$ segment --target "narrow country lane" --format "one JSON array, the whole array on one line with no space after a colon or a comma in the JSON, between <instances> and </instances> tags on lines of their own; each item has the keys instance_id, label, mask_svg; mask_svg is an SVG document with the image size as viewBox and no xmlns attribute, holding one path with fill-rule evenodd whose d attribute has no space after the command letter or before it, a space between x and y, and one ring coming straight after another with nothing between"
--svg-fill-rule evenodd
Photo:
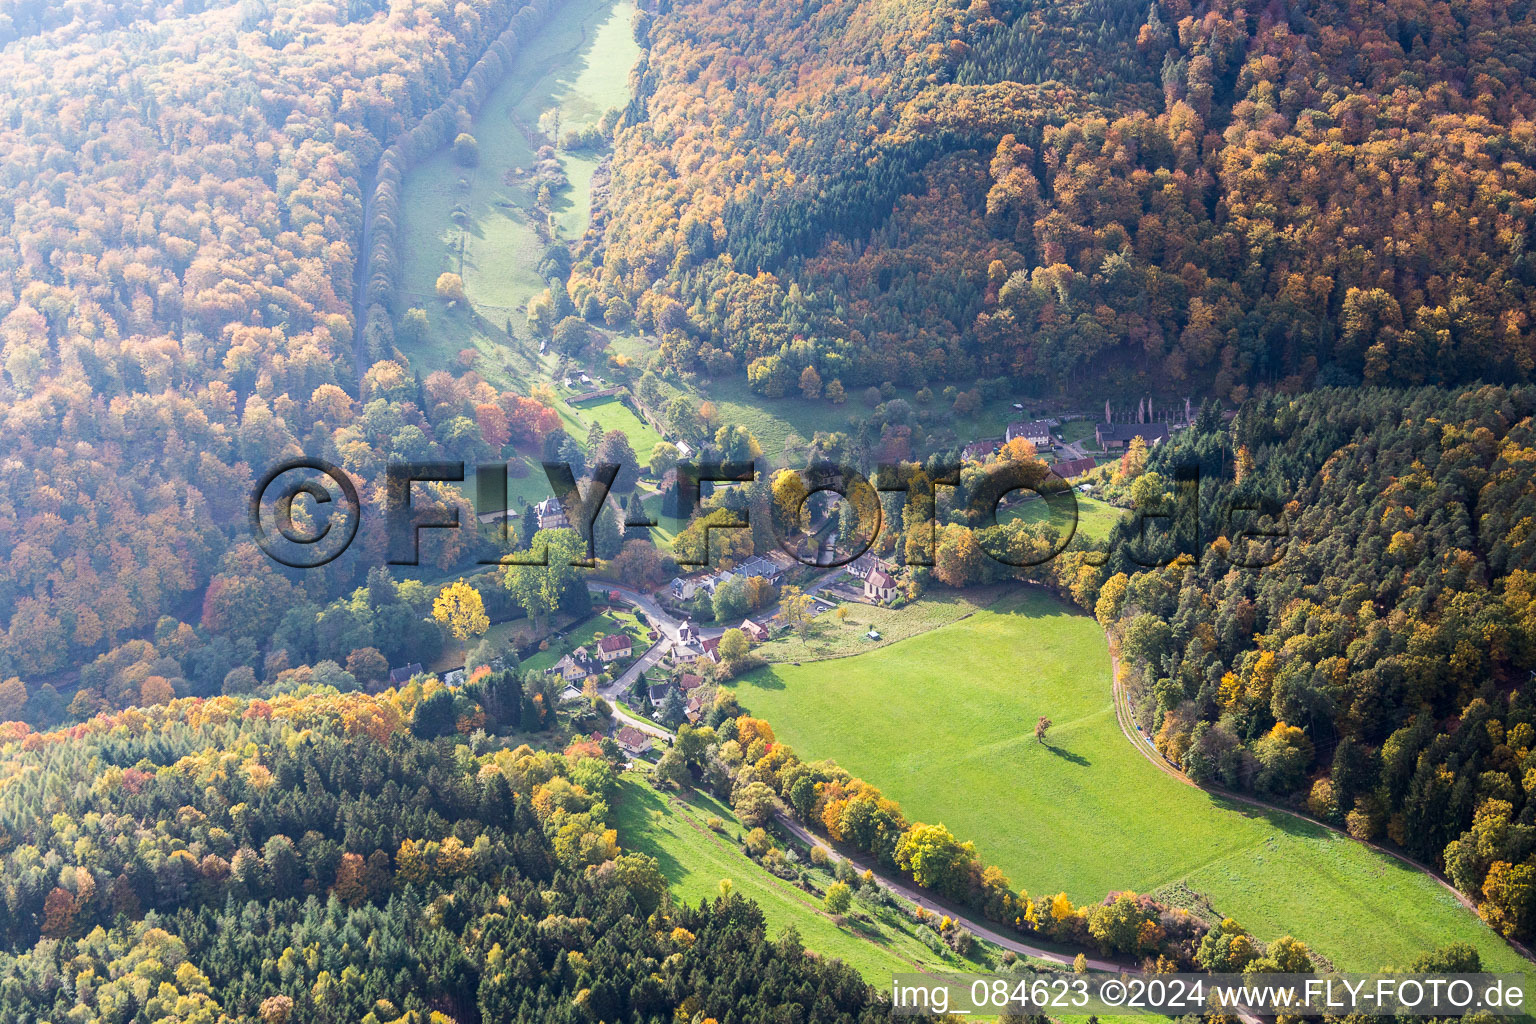
<instances>
[{"instance_id":1,"label":"narrow country lane","mask_svg":"<svg viewBox=\"0 0 1536 1024\"><path fill-rule=\"evenodd\" d=\"M861 871L870 870L882 885L911 903L950 917L981 938L1014 952L1070 967L1074 961L1074 955L1032 945L1001 933L967 916L949 904L919 890L903 880L892 878L879 867L859 856L841 853L786 814L776 812L777 822L807 845L824 847L834 860L845 860ZM1137 965L1090 957L1086 959L1088 968L1101 971L1139 973L1141 969Z\"/></svg>"},{"instance_id":2,"label":"narrow country lane","mask_svg":"<svg viewBox=\"0 0 1536 1024\"><path fill-rule=\"evenodd\" d=\"M948 903L923 892L901 879L894 879L861 857L839 852L784 813L775 810L776 821L806 844L823 846L834 860L846 860L857 869L871 871L881 884L902 898L924 908L946 915L982 939L1014 952L1058 964L1071 966L1076 956L1036 946L999 932L967 915ZM1142 974L1138 964L1085 956L1086 966L1091 970L1120 974ZM1261 1024L1261 1017L1251 1012L1239 1009L1238 1016L1247 1024Z\"/></svg>"}]
</instances>

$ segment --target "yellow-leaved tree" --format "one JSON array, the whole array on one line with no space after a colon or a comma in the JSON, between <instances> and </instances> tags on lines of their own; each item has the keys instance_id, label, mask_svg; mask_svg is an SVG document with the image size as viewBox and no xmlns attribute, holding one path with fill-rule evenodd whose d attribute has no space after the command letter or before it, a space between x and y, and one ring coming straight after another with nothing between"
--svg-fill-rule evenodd
<instances>
[{"instance_id":1,"label":"yellow-leaved tree","mask_svg":"<svg viewBox=\"0 0 1536 1024\"><path fill-rule=\"evenodd\" d=\"M459 580L443 588L434 602L433 615L436 621L448 628L453 637L461 641L484 634L490 626L480 593L466 582Z\"/></svg>"}]
</instances>

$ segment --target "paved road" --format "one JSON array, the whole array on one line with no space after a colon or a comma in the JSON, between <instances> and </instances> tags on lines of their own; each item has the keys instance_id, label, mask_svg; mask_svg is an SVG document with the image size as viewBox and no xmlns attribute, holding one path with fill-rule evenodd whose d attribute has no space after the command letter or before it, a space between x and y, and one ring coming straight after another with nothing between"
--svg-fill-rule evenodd
<instances>
[{"instance_id":1,"label":"paved road","mask_svg":"<svg viewBox=\"0 0 1536 1024\"><path fill-rule=\"evenodd\" d=\"M662 661L671 643L676 641L683 622L666 611L653 596L616 582L607 580L592 580L587 583L590 592L607 596L615 593L641 616L662 633L662 637L648 649L620 676L599 690L600 695L612 703L631 686L641 673L648 671ZM840 567L826 573L805 589L805 593L814 596L844 574ZM712 638L722 635L729 626L695 627L701 638ZM758 617L766 619L778 613L780 607L776 604L759 612Z\"/></svg>"},{"instance_id":2,"label":"paved road","mask_svg":"<svg viewBox=\"0 0 1536 1024\"><path fill-rule=\"evenodd\" d=\"M612 581L595 580L587 582L589 591L605 595L616 593L643 618L662 633L662 637L647 650L621 675L598 692L611 702L630 687L638 676L660 662L669 646L677 637L683 621L668 614L652 596ZM723 634L723 629L700 631L703 636Z\"/></svg>"}]
</instances>

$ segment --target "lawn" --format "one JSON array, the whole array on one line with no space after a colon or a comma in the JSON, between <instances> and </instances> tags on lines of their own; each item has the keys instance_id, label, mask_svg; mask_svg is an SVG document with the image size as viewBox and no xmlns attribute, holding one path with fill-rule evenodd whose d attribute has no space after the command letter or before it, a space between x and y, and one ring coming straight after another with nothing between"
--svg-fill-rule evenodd
<instances>
[{"instance_id":1,"label":"lawn","mask_svg":"<svg viewBox=\"0 0 1536 1024\"><path fill-rule=\"evenodd\" d=\"M544 670L552 667L563 657L579 647L590 645L594 642L596 633L610 634L624 631L624 624L615 621L603 613L590 618L569 630L563 638L550 642L547 649L530 656L521 666L523 670Z\"/></svg>"},{"instance_id":2,"label":"lawn","mask_svg":"<svg viewBox=\"0 0 1536 1024\"><path fill-rule=\"evenodd\" d=\"M1042 592L1028 590L951 625L859 656L818 664L770 666L738 681L739 699L807 759L830 757L885 790L914 821L942 822L1031 893L1065 891L1077 902L1100 900L1107 891L1127 888L1202 899L1267 939L1292 932L1342 969L1371 971L1456 940L1475 944L1488 970L1514 970L1529 966L1431 878L1340 835L1283 814L1267 813L1217 799L1158 771L1119 732L1111 702L1110 660L1101 631L1091 618L1074 613ZM1033 740L1033 723L1042 714L1054 720L1046 744Z\"/></svg>"},{"instance_id":3,"label":"lawn","mask_svg":"<svg viewBox=\"0 0 1536 1024\"><path fill-rule=\"evenodd\" d=\"M1095 437L1095 424L1089 419L1066 421L1056 432L1061 439L1068 443L1083 441L1093 442Z\"/></svg>"},{"instance_id":4,"label":"lawn","mask_svg":"<svg viewBox=\"0 0 1536 1024\"><path fill-rule=\"evenodd\" d=\"M637 851L656 857L677 901L693 904L716 897L721 879L730 879L733 891L754 900L762 908L770 937L794 926L809 950L840 959L861 972L870 984L888 988L893 973L923 970L953 972L988 969L951 953L937 954L916 937L916 926L889 908L872 913L872 922L849 921L840 925L822 910L817 897L774 875L746 856L736 839L744 830L727 806L704 794L692 793L685 797L665 797L634 773L622 777L614 808L620 844L627 851ZM717 833L706 825L711 815L725 822L726 834Z\"/></svg>"},{"instance_id":5,"label":"lawn","mask_svg":"<svg viewBox=\"0 0 1536 1024\"><path fill-rule=\"evenodd\" d=\"M588 402L572 407L577 418L585 425L596 422L606 431L621 430L628 438L632 447L642 464L648 461L652 450L662 439L661 435L642 419L627 405L616 396ZM585 439L585 429L581 436Z\"/></svg>"},{"instance_id":6,"label":"lawn","mask_svg":"<svg viewBox=\"0 0 1536 1024\"><path fill-rule=\"evenodd\" d=\"M1092 497L1073 492L1072 497L1075 501L1076 531L1068 550L1078 550L1081 546L1078 542L1079 538L1086 541L1101 541L1107 539L1115 524L1128 513L1124 510ZM1072 522L1063 501L1052 499L1057 508L1043 499L1036 498L1020 502L1000 512L998 516L999 523L1018 519L1028 523L1047 521L1058 528L1064 536Z\"/></svg>"}]
</instances>

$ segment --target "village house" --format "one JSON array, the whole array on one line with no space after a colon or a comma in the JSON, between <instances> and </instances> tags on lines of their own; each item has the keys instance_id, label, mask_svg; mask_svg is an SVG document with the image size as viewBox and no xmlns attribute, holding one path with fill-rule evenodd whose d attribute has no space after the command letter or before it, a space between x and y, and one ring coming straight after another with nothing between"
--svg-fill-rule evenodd
<instances>
[{"instance_id":1,"label":"village house","mask_svg":"<svg viewBox=\"0 0 1536 1024\"><path fill-rule=\"evenodd\" d=\"M681 676L680 685L681 689L686 693L698 688L704 684L704 678L699 675L686 673Z\"/></svg>"},{"instance_id":2,"label":"village house","mask_svg":"<svg viewBox=\"0 0 1536 1024\"><path fill-rule=\"evenodd\" d=\"M670 653L672 664L676 666L687 664L702 658L718 664L719 658L718 653L705 645L696 627L689 621L685 621L679 629L678 636L671 646ZM714 639L714 646L718 647L718 639Z\"/></svg>"},{"instance_id":3,"label":"village house","mask_svg":"<svg viewBox=\"0 0 1536 1024\"><path fill-rule=\"evenodd\" d=\"M617 633L603 637L598 643L598 659L605 664L630 656L632 652L632 642L627 634Z\"/></svg>"},{"instance_id":4,"label":"village house","mask_svg":"<svg viewBox=\"0 0 1536 1024\"><path fill-rule=\"evenodd\" d=\"M776 581L784 572L784 568L776 562L764 557L754 557L743 563L736 568L735 572L745 578L760 577L770 582Z\"/></svg>"},{"instance_id":5,"label":"village house","mask_svg":"<svg viewBox=\"0 0 1536 1024\"><path fill-rule=\"evenodd\" d=\"M702 715L703 699L702 695L695 695L689 698L685 710L685 716L690 724L697 724Z\"/></svg>"},{"instance_id":6,"label":"village house","mask_svg":"<svg viewBox=\"0 0 1536 1024\"><path fill-rule=\"evenodd\" d=\"M1008 425L1005 434L1005 440L1010 442L1021 437L1038 448L1048 446L1051 442L1051 430L1049 421L1038 420L1034 421L1016 421Z\"/></svg>"},{"instance_id":7,"label":"village house","mask_svg":"<svg viewBox=\"0 0 1536 1024\"><path fill-rule=\"evenodd\" d=\"M671 689L670 683L665 681L658 683L649 684L647 688L647 696L651 704L655 706L660 706L666 698Z\"/></svg>"},{"instance_id":8,"label":"village house","mask_svg":"<svg viewBox=\"0 0 1536 1024\"><path fill-rule=\"evenodd\" d=\"M968 462L983 462L993 454L999 447L999 442L995 440L983 440L970 443L963 448L961 454L962 460Z\"/></svg>"},{"instance_id":9,"label":"village house","mask_svg":"<svg viewBox=\"0 0 1536 1024\"><path fill-rule=\"evenodd\" d=\"M535 510L539 529L545 529L568 528L570 524L563 507L558 499L553 497L535 504Z\"/></svg>"},{"instance_id":10,"label":"village house","mask_svg":"<svg viewBox=\"0 0 1536 1024\"><path fill-rule=\"evenodd\" d=\"M1096 462L1093 458L1080 458L1060 461L1050 467L1053 472L1063 479L1070 479L1088 472L1096 468Z\"/></svg>"},{"instance_id":11,"label":"village house","mask_svg":"<svg viewBox=\"0 0 1536 1024\"><path fill-rule=\"evenodd\" d=\"M866 596L868 596L867 587L868 581L871 575L878 571L890 576L894 566L882 560L869 551L845 566L845 572L866 584Z\"/></svg>"},{"instance_id":12,"label":"village house","mask_svg":"<svg viewBox=\"0 0 1536 1024\"><path fill-rule=\"evenodd\" d=\"M404 685L410 681L415 675L422 673L424 667L419 663L412 663L400 668L392 670L389 675L389 682L391 686L396 687Z\"/></svg>"},{"instance_id":13,"label":"village house","mask_svg":"<svg viewBox=\"0 0 1536 1024\"><path fill-rule=\"evenodd\" d=\"M748 637L751 642L758 643L765 642L769 637L769 631L765 626L749 618L744 620L738 628Z\"/></svg>"},{"instance_id":14,"label":"village house","mask_svg":"<svg viewBox=\"0 0 1536 1024\"><path fill-rule=\"evenodd\" d=\"M680 640L673 643L671 651L671 657L673 664L681 666L702 659L715 663L719 661L718 653L705 646L705 642L696 638L691 640ZM718 646L718 639L713 642Z\"/></svg>"},{"instance_id":15,"label":"village house","mask_svg":"<svg viewBox=\"0 0 1536 1024\"><path fill-rule=\"evenodd\" d=\"M1126 449L1134 438L1141 437L1150 448L1169 438L1169 430L1166 423L1156 422L1154 423L1125 423L1121 424L1101 423L1096 426L1095 437L1099 446L1107 451Z\"/></svg>"},{"instance_id":16,"label":"village house","mask_svg":"<svg viewBox=\"0 0 1536 1024\"><path fill-rule=\"evenodd\" d=\"M881 602L892 600L897 596L897 584L895 578L883 568L875 568L864 580L864 590L866 598L874 601Z\"/></svg>"},{"instance_id":17,"label":"village house","mask_svg":"<svg viewBox=\"0 0 1536 1024\"><path fill-rule=\"evenodd\" d=\"M845 568L846 573L862 581L867 578L872 571L881 566L878 557L871 553L866 552L848 564Z\"/></svg>"},{"instance_id":18,"label":"village house","mask_svg":"<svg viewBox=\"0 0 1536 1024\"><path fill-rule=\"evenodd\" d=\"M631 757L640 756L651 748L651 741L649 737L638 729L632 726L624 726L615 735L616 741L625 754Z\"/></svg>"},{"instance_id":19,"label":"village house","mask_svg":"<svg viewBox=\"0 0 1536 1024\"><path fill-rule=\"evenodd\" d=\"M559 673L566 682L578 683L602 670L584 646L560 659L550 671Z\"/></svg>"}]
</instances>

